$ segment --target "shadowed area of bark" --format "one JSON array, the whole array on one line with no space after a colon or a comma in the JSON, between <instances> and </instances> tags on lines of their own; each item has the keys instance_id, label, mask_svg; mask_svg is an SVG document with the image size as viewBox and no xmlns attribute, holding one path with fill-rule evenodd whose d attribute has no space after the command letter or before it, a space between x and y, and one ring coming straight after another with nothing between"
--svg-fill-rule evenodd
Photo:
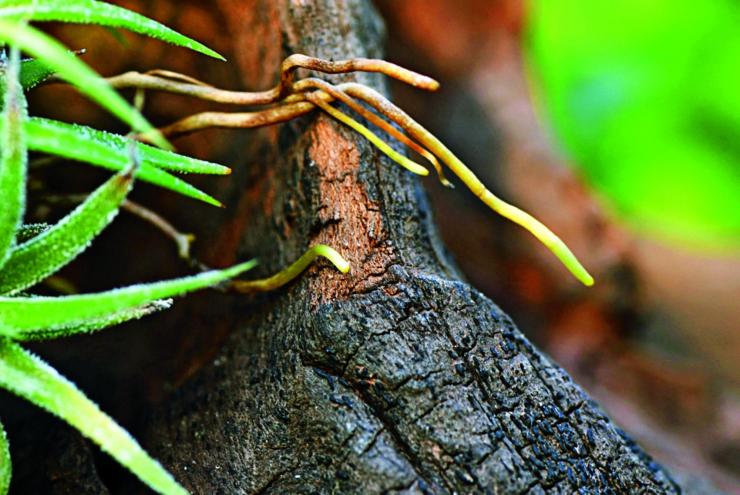
<instances>
[{"instance_id":1,"label":"shadowed area of bark","mask_svg":"<svg viewBox=\"0 0 740 495\"><path fill-rule=\"evenodd\" d=\"M300 281L277 293L254 300L235 300L230 311L236 317L230 337L217 357L166 403L148 429L147 444L194 493L637 493L679 493L670 476L634 445L560 369L534 349L496 305L460 280L439 246L418 181L381 156L360 137L322 116L306 118L260 135L239 151L248 168L237 172L220 196L228 199L228 218L221 224L212 256L223 264L259 254L265 261L264 274L295 260L308 245L321 242L334 246L352 262L353 272L345 277L326 265L312 268ZM226 19L229 32L247 28L282 46L283 53L270 52L257 64L245 59L240 66L251 82L274 78L281 57L295 52L333 59L381 56L382 25L368 2L315 0L304 2L219 2L224 7L263 14ZM383 88L382 79L372 76L347 76Z\"/></svg>"}]
</instances>

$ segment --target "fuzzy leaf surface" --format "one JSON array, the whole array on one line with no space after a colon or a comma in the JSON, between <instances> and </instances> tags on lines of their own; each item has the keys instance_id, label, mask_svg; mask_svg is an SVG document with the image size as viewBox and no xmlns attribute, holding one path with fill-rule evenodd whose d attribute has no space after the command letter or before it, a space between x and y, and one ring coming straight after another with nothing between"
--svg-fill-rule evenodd
<instances>
[{"instance_id":1,"label":"fuzzy leaf surface","mask_svg":"<svg viewBox=\"0 0 740 495\"><path fill-rule=\"evenodd\" d=\"M7 339L0 339L0 387L10 391L36 405L60 417L96 443L106 452L137 476L150 487L161 494L174 495L188 494L186 490L155 460L147 454L129 434L70 382L50 366L39 358Z\"/></svg>"},{"instance_id":2,"label":"fuzzy leaf surface","mask_svg":"<svg viewBox=\"0 0 740 495\"><path fill-rule=\"evenodd\" d=\"M227 269L211 271L188 277L167 281L148 284L140 284L100 293L55 297L0 297L0 334L16 340L31 339L46 332L67 328L79 328L93 320L97 320L113 315L118 312L134 308L157 300L176 296L214 285L234 277L253 268L257 264L255 259Z\"/></svg>"},{"instance_id":3,"label":"fuzzy leaf surface","mask_svg":"<svg viewBox=\"0 0 740 495\"><path fill-rule=\"evenodd\" d=\"M139 319L150 314L170 308L172 304L172 299L161 299L134 308L122 310L105 317L90 320L80 324L76 324L70 327L66 327L52 330L35 332L28 336L28 340L45 340L59 338L71 335L87 334L130 321Z\"/></svg>"},{"instance_id":4,"label":"fuzzy leaf surface","mask_svg":"<svg viewBox=\"0 0 740 495\"><path fill-rule=\"evenodd\" d=\"M128 148L132 141L127 137L75 124L70 124L45 118L31 117L26 125L26 131L29 136L29 147L35 151L42 151L82 161L91 161L85 158L91 156L95 161L114 164L119 169L129 162ZM232 171L226 166L189 157L141 143L135 143L138 155L143 165L150 165L173 172L218 175L227 175ZM65 150L70 147L83 149ZM63 146L69 142L74 146Z\"/></svg>"},{"instance_id":5,"label":"fuzzy leaf surface","mask_svg":"<svg viewBox=\"0 0 740 495\"><path fill-rule=\"evenodd\" d=\"M117 213L120 205L130 189L133 179L130 173L124 172L114 176L96 190L82 203L64 218L52 227L37 236L13 249L6 263L0 271L0 294L12 294L29 287L49 276L74 259L89 246L91 242L113 219Z\"/></svg>"},{"instance_id":6,"label":"fuzzy leaf surface","mask_svg":"<svg viewBox=\"0 0 740 495\"><path fill-rule=\"evenodd\" d=\"M92 24L115 28L121 28L193 50L217 59L224 60L222 56L204 45L169 28L151 19L127 9L107 3L93 0L39 0L32 2L25 0L0 0L0 17L20 19L25 19L31 21L58 21L67 23Z\"/></svg>"},{"instance_id":7,"label":"fuzzy leaf surface","mask_svg":"<svg viewBox=\"0 0 740 495\"><path fill-rule=\"evenodd\" d=\"M0 41L8 44L32 56L55 71L57 75L76 87L83 93L126 123L138 132L147 133L158 145L166 148L170 147L169 143L153 128L139 112L128 103L102 78L92 69L80 60L56 40L40 31L21 22L0 16Z\"/></svg>"},{"instance_id":8,"label":"fuzzy leaf surface","mask_svg":"<svg viewBox=\"0 0 740 495\"><path fill-rule=\"evenodd\" d=\"M69 124L47 119L32 117L26 123L27 144L29 149L84 162L111 170L118 171L123 170L129 162L129 156L125 144L131 142L124 137L83 126ZM136 178L215 206L223 206L219 201L188 183L160 169L169 169L181 173L226 174L230 173L230 169L220 165L187 157L139 143L136 148L141 163L135 174ZM0 130L4 123L0 122Z\"/></svg>"},{"instance_id":9,"label":"fuzzy leaf surface","mask_svg":"<svg viewBox=\"0 0 740 495\"><path fill-rule=\"evenodd\" d=\"M27 59L21 61L20 77L19 77L21 85L25 91L32 89L39 84L51 77L54 73L54 71L41 62L35 59ZM2 66L0 66L0 91L4 94L6 89L5 72Z\"/></svg>"}]
</instances>

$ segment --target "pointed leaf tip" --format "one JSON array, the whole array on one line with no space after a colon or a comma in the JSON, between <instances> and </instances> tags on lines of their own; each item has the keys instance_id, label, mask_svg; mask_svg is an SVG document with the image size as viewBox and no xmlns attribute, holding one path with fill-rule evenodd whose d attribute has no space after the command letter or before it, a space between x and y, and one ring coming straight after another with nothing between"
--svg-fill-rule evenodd
<instances>
[{"instance_id":1,"label":"pointed leaf tip","mask_svg":"<svg viewBox=\"0 0 740 495\"><path fill-rule=\"evenodd\" d=\"M226 61L224 57L209 47L155 21L133 11L105 2L90 0L80 0L48 1L43 2L33 1L0 2L0 18L34 21L58 21L68 23L93 24L113 28L120 28L192 50L222 61Z\"/></svg>"},{"instance_id":2,"label":"pointed leaf tip","mask_svg":"<svg viewBox=\"0 0 740 495\"><path fill-rule=\"evenodd\" d=\"M50 412L68 423L96 443L106 452L137 476L151 488L161 494L174 495L184 495L188 493L159 462L154 459L138 444L134 438L80 391L75 385L42 360L8 339L0 339L0 387L9 391Z\"/></svg>"},{"instance_id":3,"label":"pointed leaf tip","mask_svg":"<svg viewBox=\"0 0 740 495\"><path fill-rule=\"evenodd\" d=\"M170 147L169 143L149 124L147 120L122 97L103 79L99 75L56 40L37 29L11 18L5 18L1 15L6 9L0 9L0 42L4 42L21 50L37 59L52 69L63 79L74 85L80 91L125 122L138 132L142 133L153 132L152 137L154 142L160 146L166 148Z\"/></svg>"}]
</instances>

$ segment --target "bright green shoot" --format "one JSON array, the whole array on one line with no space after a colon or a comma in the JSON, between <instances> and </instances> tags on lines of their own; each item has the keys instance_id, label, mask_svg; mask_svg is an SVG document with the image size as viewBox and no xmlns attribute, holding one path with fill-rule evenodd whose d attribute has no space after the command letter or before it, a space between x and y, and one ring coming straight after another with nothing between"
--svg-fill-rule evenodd
<instances>
[{"instance_id":1,"label":"bright green shoot","mask_svg":"<svg viewBox=\"0 0 740 495\"><path fill-rule=\"evenodd\" d=\"M43 361L9 340L0 337L0 387L7 389L40 407L60 417L96 443L120 463L128 468L150 487L162 494L175 495L187 494L186 490L156 461L150 457L130 435L71 383Z\"/></svg>"}]
</instances>

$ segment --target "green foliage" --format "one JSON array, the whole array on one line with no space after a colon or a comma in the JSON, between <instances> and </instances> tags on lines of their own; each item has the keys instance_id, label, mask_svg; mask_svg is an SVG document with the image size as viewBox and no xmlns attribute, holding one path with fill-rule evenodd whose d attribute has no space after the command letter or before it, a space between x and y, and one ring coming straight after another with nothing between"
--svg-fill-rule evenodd
<instances>
[{"instance_id":1,"label":"green foliage","mask_svg":"<svg viewBox=\"0 0 740 495\"><path fill-rule=\"evenodd\" d=\"M161 493L176 495L187 493L159 463L150 458L135 440L111 418L103 412L71 383L40 359L9 340L2 338L0 342L0 386L9 390L32 403L60 417L96 443L124 466L126 466L151 488Z\"/></svg>"},{"instance_id":2,"label":"green foliage","mask_svg":"<svg viewBox=\"0 0 740 495\"><path fill-rule=\"evenodd\" d=\"M538 96L562 144L586 177L624 219L643 232L684 245L706 248L740 249L740 172L740 71L737 64L740 59L740 8L734 0L716 0L711 2L622 0L607 2L572 0L557 2L531 0L529 24L529 63Z\"/></svg>"},{"instance_id":3,"label":"green foliage","mask_svg":"<svg viewBox=\"0 0 740 495\"><path fill-rule=\"evenodd\" d=\"M117 6L94 0L50 0L31 2L27 0L0 0L0 17L32 21L59 21L69 23L93 24L116 28L121 28L190 49L221 60L225 60L222 56L204 45L144 16Z\"/></svg>"},{"instance_id":4,"label":"green foliage","mask_svg":"<svg viewBox=\"0 0 740 495\"><path fill-rule=\"evenodd\" d=\"M21 60L20 77L20 83L24 90L28 91L51 77L55 73L40 61L33 59ZM0 93L5 94L6 89L5 82L5 69L0 63Z\"/></svg>"},{"instance_id":5,"label":"green foliage","mask_svg":"<svg viewBox=\"0 0 740 495\"><path fill-rule=\"evenodd\" d=\"M88 331L90 327L84 327L89 323L97 324L102 319L110 317L118 319L123 311L132 310L161 299L183 294L219 283L249 270L257 263L253 260L224 270L218 270L171 281L137 285L101 293L53 297L0 297L0 335L17 340L36 339L48 336L63 336Z\"/></svg>"},{"instance_id":6,"label":"green foliage","mask_svg":"<svg viewBox=\"0 0 740 495\"><path fill-rule=\"evenodd\" d=\"M43 82L49 79L54 74L53 70L47 67L46 65L39 61L34 59L26 59L21 62L20 81L21 85L25 91L32 89Z\"/></svg>"},{"instance_id":7,"label":"green foliage","mask_svg":"<svg viewBox=\"0 0 740 495\"><path fill-rule=\"evenodd\" d=\"M130 161L126 147L130 140L125 137L97 130L84 126L69 124L47 119L33 117L26 122L25 128L28 148L33 151L42 152L75 160L117 171L123 170ZM136 178L216 206L221 206L220 202L186 182L165 171L169 170L174 172L225 175L231 172L228 167L180 155L140 143L134 143L141 164L136 171ZM0 130L4 126L0 123Z\"/></svg>"},{"instance_id":8,"label":"green foliage","mask_svg":"<svg viewBox=\"0 0 740 495\"><path fill-rule=\"evenodd\" d=\"M170 281L138 285L96 294L46 297L19 294L75 259L113 219L136 177L217 206L221 203L167 172L225 174L230 171L226 167L185 157L106 132L44 119L27 118L24 93L54 72L137 130L151 133L153 127L100 77L55 40L25 23L29 20L58 20L127 28L217 57L215 52L148 19L115 6L96 1L0 1L0 55L4 55L2 42L12 47L10 63L0 56L0 88L3 94L0 124L0 197L4 198L0 214L0 386L59 416L87 436L156 491L167 494L181 494L187 492L115 422L47 364L21 348L13 341L57 337L97 330L169 307L172 297L214 285L252 268L253 261L226 270L214 271ZM23 226L29 150L54 154L119 171L56 225L34 224ZM0 425L0 494L7 494L10 479L10 458L4 431ZM35 57L21 63L19 50ZM168 146L164 139L149 134L159 145Z\"/></svg>"},{"instance_id":9,"label":"green foliage","mask_svg":"<svg viewBox=\"0 0 740 495\"><path fill-rule=\"evenodd\" d=\"M105 108L139 132L145 133L160 146L169 147L168 143L146 120L140 113L129 104L96 73L88 66L79 60L62 45L57 41L42 32L19 21L14 21L2 17L2 7L0 7L0 41L8 44L21 50L39 60L55 71L57 75L76 87L80 91Z\"/></svg>"},{"instance_id":10,"label":"green foliage","mask_svg":"<svg viewBox=\"0 0 740 495\"><path fill-rule=\"evenodd\" d=\"M115 176L94 192L78 207L55 225L37 236L13 249L6 263L0 270L0 294L11 295L33 285L62 268L87 248L92 241L115 217L133 182L133 178L129 170ZM3 319L0 315L0 332L2 332Z\"/></svg>"}]
</instances>

